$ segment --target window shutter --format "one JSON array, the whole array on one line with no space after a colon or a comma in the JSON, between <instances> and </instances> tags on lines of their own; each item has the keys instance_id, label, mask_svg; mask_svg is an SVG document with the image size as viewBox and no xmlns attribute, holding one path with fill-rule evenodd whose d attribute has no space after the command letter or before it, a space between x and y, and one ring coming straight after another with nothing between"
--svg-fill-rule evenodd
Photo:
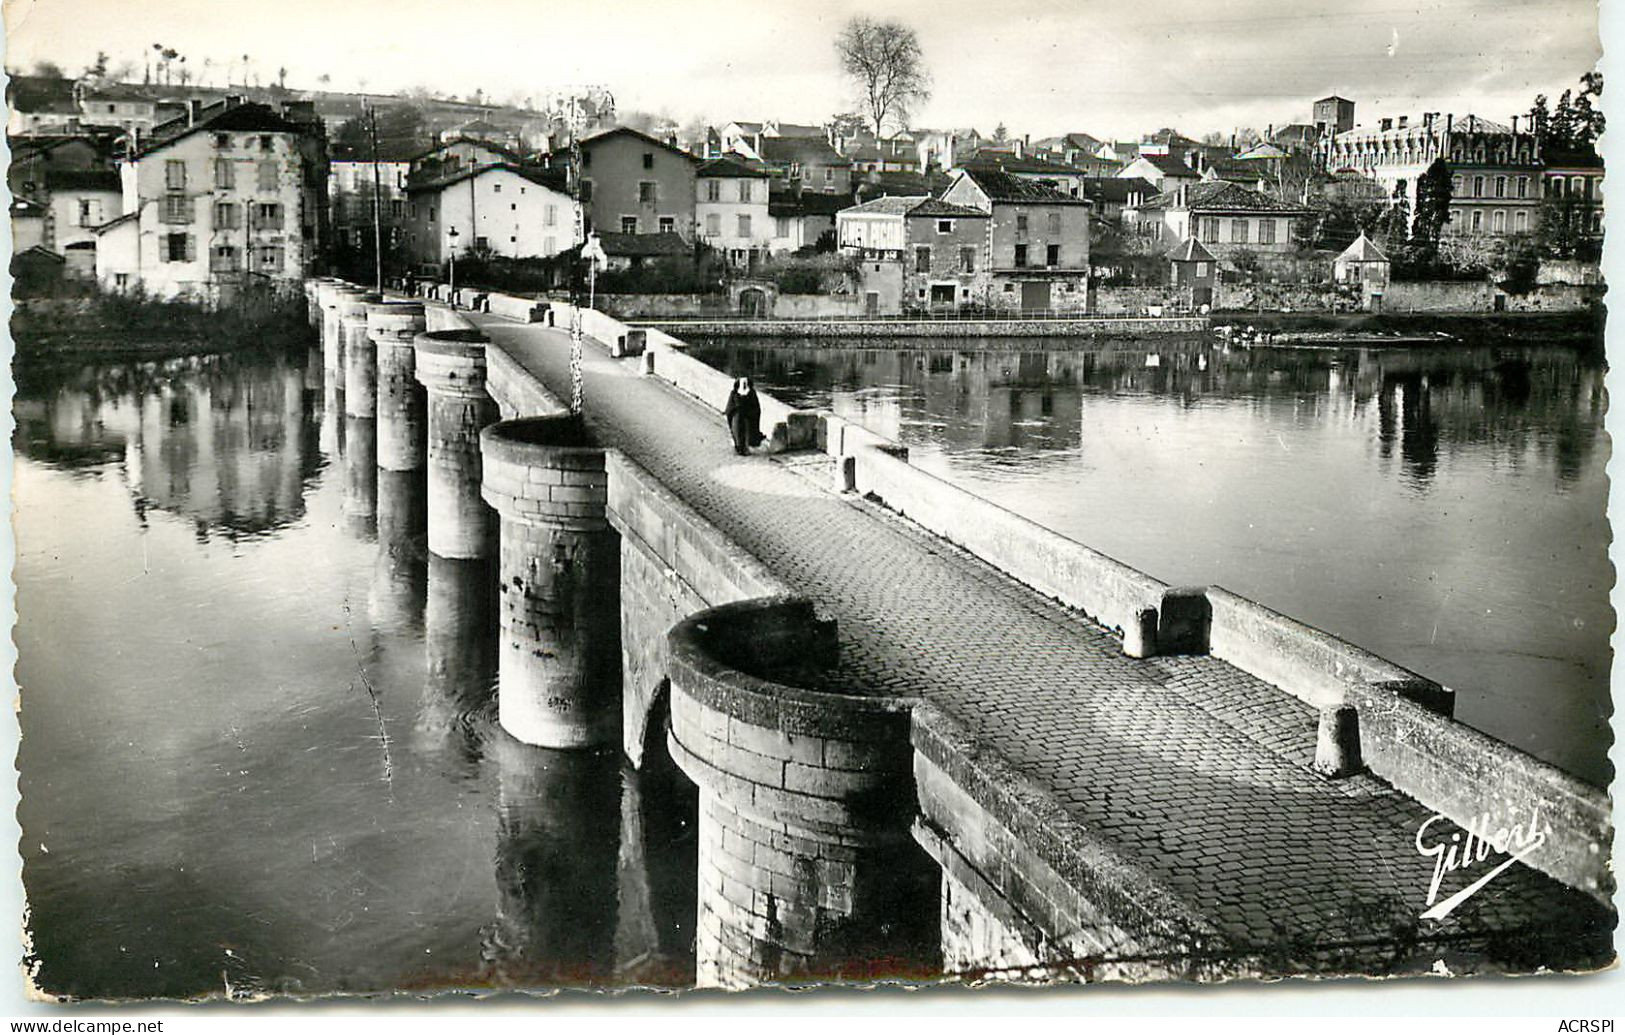
<instances>
[{"instance_id":1,"label":"window shutter","mask_svg":"<svg viewBox=\"0 0 1625 1035\"><path fill-rule=\"evenodd\" d=\"M184 257L186 262L192 262L196 260L195 239L194 235L188 234L185 236Z\"/></svg>"}]
</instances>

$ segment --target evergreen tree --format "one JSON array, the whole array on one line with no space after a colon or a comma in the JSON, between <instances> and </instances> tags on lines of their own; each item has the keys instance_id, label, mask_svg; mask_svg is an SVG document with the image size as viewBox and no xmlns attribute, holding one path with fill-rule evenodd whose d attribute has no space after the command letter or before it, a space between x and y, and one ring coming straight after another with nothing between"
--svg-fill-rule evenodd
<instances>
[{"instance_id":1,"label":"evergreen tree","mask_svg":"<svg viewBox=\"0 0 1625 1035\"><path fill-rule=\"evenodd\" d=\"M1412 223L1410 236L1413 243L1426 247L1436 246L1448 221L1452 192L1451 172L1444 159L1436 159L1417 181L1417 203Z\"/></svg>"}]
</instances>

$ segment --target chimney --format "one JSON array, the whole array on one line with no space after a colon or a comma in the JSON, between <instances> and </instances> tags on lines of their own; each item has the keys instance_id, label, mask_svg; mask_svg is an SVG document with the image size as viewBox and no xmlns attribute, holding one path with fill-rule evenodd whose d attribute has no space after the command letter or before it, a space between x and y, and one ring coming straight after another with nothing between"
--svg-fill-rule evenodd
<instances>
[{"instance_id":1,"label":"chimney","mask_svg":"<svg viewBox=\"0 0 1625 1035\"><path fill-rule=\"evenodd\" d=\"M1511 119L1511 127L1514 134L1518 133L1519 116L1515 114Z\"/></svg>"},{"instance_id":2,"label":"chimney","mask_svg":"<svg viewBox=\"0 0 1625 1035\"><path fill-rule=\"evenodd\" d=\"M1018 138L1012 141L1012 150L1015 157L1021 159L1024 155L1024 144L1023 140Z\"/></svg>"},{"instance_id":3,"label":"chimney","mask_svg":"<svg viewBox=\"0 0 1625 1035\"><path fill-rule=\"evenodd\" d=\"M1408 116L1403 115L1398 117L1398 128L1403 129L1407 127L1408 120Z\"/></svg>"},{"instance_id":4,"label":"chimney","mask_svg":"<svg viewBox=\"0 0 1625 1035\"><path fill-rule=\"evenodd\" d=\"M1380 131L1390 131L1393 127L1393 118L1382 118L1379 124Z\"/></svg>"},{"instance_id":5,"label":"chimney","mask_svg":"<svg viewBox=\"0 0 1625 1035\"><path fill-rule=\"evenodd\" d=\"M195 125L201 111L202 103L200 99L193 98L186 101L187 109L187 122L188 126Z\"/></svg>"}]
</instances>

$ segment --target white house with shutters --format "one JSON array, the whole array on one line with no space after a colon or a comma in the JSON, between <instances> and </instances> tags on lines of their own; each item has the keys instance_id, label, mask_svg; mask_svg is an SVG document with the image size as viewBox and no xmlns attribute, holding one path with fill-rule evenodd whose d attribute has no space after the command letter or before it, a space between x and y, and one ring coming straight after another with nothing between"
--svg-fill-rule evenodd
<instances>
[{"instance_id":1,"label":"white house with shutters","mask_svg":"<svg viewBox=\"0 0 1625 1035\"><path fill-rule=\"evenodd\" d=\"M208 107L194 106L183 118L157 128L153 140L120 167L123 214L113 213L98 235L97 280L114 290L139 286L156 296L212 298L248 281L294 284L303 278L317 250L321 171L311 159L308 132L267 106L232 100Z\"/></svg>"}]
</instances>

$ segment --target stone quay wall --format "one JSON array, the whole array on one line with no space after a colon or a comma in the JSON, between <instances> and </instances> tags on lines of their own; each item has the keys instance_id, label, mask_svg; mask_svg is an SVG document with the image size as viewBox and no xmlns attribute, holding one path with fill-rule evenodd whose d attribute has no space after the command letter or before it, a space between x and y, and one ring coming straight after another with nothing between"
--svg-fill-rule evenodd
<instances>
[{"instance_id":1,"label":"stone quay wall","mask_svg":"<svg viewBox=\"0 0 1625 1035\"><path fill-rule=\"evenodd\" d=\"M675 333L719 337L787 337L817 339L915 338L942 341L942 347L954 347L954 339L996 337L1141 337L1201 333L1211 325L1208 316L1162 317L1084 317L1061 319L945 319L941 320L875 319L806 320L753 319L749 320L698 319L673 321L647 320L641 324Z\"/></svg>"}]
</instances>

